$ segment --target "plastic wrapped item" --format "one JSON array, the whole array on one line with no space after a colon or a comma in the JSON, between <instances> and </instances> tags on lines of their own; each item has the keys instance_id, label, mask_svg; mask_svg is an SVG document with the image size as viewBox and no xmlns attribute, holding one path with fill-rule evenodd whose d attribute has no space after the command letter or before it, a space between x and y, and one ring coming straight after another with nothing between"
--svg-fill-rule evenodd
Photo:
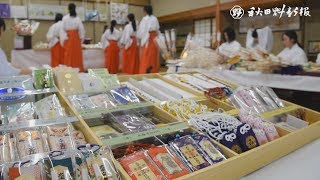
<instances>
[{"instance_id":1,"label":"plastic wrapped item","mask_svg":"<svg viewBox=\"0 0 320 180\"><path fill-rule=\"evenodd\" d=\"M263 91L258 87L253 87L254 91L259 94L259 95L269 107L269 108L274 109L278 108L279 107L276 103L267 92Z\"/></svg>"},{"instance_id":2,"label":"plastic wrapped item","mask_svg":"<svg viewBox=\"0 0 320 180\"><path fill-rule=\"evenodd\" d=\"M132 180L145 179L160 180L164 180L165 178L163 175L144 152L145 151L140 151L133 154L124 157L119 160L120 163L129 175Z\"/></svg>"},{"instance_id":3,"label":"plastic wrapped item","mask_svg":"<svg viewBox=\"0 0 320 180\"><path fill-rule=\"evenodd\" d=\"M29 120L35 119L35 108L33 103L31 102L25 102L27 103L14 104L7 106L5 115L7 118L9 123L14 123L21 122Z\"/></svg>"},{"instance_id":4,"label":"plastic wrapped item","mask_svg":"<svg viewBox=\"0 0 320 180\"><path fill-rule=\"evenodd\" d=\"M122 132L139 132L155 128L155 125L146 118L143 116L139 114L132 111L125 111L123 112L114 113L114 115L113 113L116 123L120 124L122 128Z\"/></svg>"},{"instance_id":5,"label":"plastic wrapped item","mask_svg":"<svg viewBox=\"0 0 320 180\"><path fill-rule=\"evenodd\" d=\"M174 153L170 151L170 147L166 145L162 146L154 147L148 149L147 153L159 168L164 175L165 175L167 179L174 179L187 174L189 173L188 169L186 168L180 160Z\"/></svg>"},{"instance_id":6,"label":"plastic wrapped item","mask_svg":"<svg viewBox=\"0 0 320 180\"><path fill-rule=\"evenodd\" d=\"M43 141L42 136L40 131L34 130L28 130L24 131L20 131L16 133L16 144L18 152L20 158L22 158L26 156L45 152L44 144Z\"/></svg>"},{"instance_id":7,"label":"plastic wrapped item","mask_svg":"<svg viewBox=\"0 0 320 180\"><path fill-rule=\"evenodd\" d=\"M17 35L26 36L31 36L35 33L38 28L40 24L39 22L26 20L21 20L15 19L14 21L15 23L13 27L11 27L11 31L12 29Z\"/></svg>"},{"instance_id":8,"label":"plastic wrapped item","mask_svg":"<svg viewBox=\"0 0 320 180\"><path fill-rule=\"evenodd\" d=\"M54 86L53 74L51 69L40 69L38 70L33 70L33 74L34 82L34 86L36 89L40 89L53 88Z\"/></svg>"},{"instance_id":9,"label":"plastic wrapped item","mask_svg":"<svg viewBox=\"0 0 320 180\"><path fill-rule=\"evenodd\" d=\"M114 156L113 158L112 152L109 148L105 147L101 149L99 145L89 145L85 146L81 146L77 148L81 151L83 155L87 165L88 173L90 179L110 179L114 180L121 179L118 171L116 167L113 162L114 160Z\"/></svg>"},{"instance_id":10,"label":"plastic wrapped item","mask_svg":"<svg viewBox=\"0 0 320 180\"><path fill-rule=\"evenodd\" d=\"M265 87L264 86L260 88L261 90L268 93L269 95L275 102L279 107L284 107L284 104L275 93L271 88Z\"/></svg>"},{"instance_id":11,"label":"plastic wrapped item","mask_svg":"<svg viewBox=\"0 0 320 180\"><path fill-rule=\"evenodd\" d=\"M140 101L139 99L132 90L125 86L126 87L117 88L119 89L111 90L110 92L116 101L121 104L134 103L139 103Z\"/></svg>"},{"instance_id":12,"label":"plastic wrapped item","mask_svg":"<svg viewBox=\"0 0 320 180\"><path fill-rule=\"evenodd\" d=\"M27 179L38 180L42 180L43 176L43 174L42 169L40 165L36 163L34 163L29 160L30 161L22 162L15 162L13 166L9 168L9 179L22 180Z\"/></svg>"},{"instance_id":13,"label":"plastic wrapped item","mask_svg":"<svg viewBox=\"0 0 320 180\"><path fill-rule=\"evenodd\" d=\"M216 163L220 162L227 159L226 158L223 154L222 154L220 149L219 148L215 143L210 140L210 138L204 135L198 134L191 137L195 140L195 141L197 144L210 159L213 162L211 163Z\"/></svg>"},{"instance_id":14,"label":"plastic wrapped item","mask_svg":"<svg viewBox=\"0 0 320 180\"><path fill-rule=\"evenodd\" d=\"M90 96L89 98L94 105L98 108L105 108L116 107L116 103L113 98L114 97L109 96L109 94L97 94L99 95Z\"/></svg>"},{"instance_id":15,"label":"plastic wrapped item","mask_svg":"<svg viewBox=\"0 0 320 180\"><path fill-rule=\"evenodd\" d=\"M121 134L114 129L108 125L100 125L102 126L97 126L91 127L91 130L95 133L98 138L102 140L107 139L108 139L119 136Z\"/></svg>"},{"instance_id":16,"label":"plastic wrapped item","mask_svg":"<svg viewBox=\"0 0 320 180\"><path fill-rule=\"evenodd\" d=\"M102 83L100 79L98 77L84 73L80 73L82 74L79 74L79 79L81 80L83 89L85 92L92 91L103 91L105 88Z\"/></svg>"},{"instance_id":17,"label":"plastic wrapped item","mask_svg":"<svg viewBox=\"0 0 320 180\"><path fill-rule=\"evenodd\" d=\"M81 81L78 76L78 74L75 70L60 68L55 68L54 71L55 80L56 84L60 90L64 93L77 92L81 92L83 91L83 87L82 86Z\"/></svg>"},{"instance_id":18,"label":"plastic wrapped item","mask_svg":"<svg viewBox=\"0 0 320 180\"><path fill-rule=\"evenodd\" d=\"M96 108L95 104L92 103L94 102L92 102L87 94L82 94L80 95L72 95L68 96L69 101L71 102L74 107L78 110L87 109L91 109Z\"/></svg>"},{"instance_id":19,"label":"plastic wrapped item","mask_svg":"<svg viewBox=\"0 0 320 180\"><path fill-rule=\"evenodd\" d=\"M79 147L79 146L87 144L86 140L82 132L80 131L75 130L73 131L72 132L72 139L75 145L75 147Z\"/></svg>"},{"instance_id":20,"label":"plastic wrapped item","mask_svg":"<svg viewBox=\"0 0 320 180\"><path fill-rule=\"evenodd\" d=\"M262 145L268 142L269 142L265 133L264 130L258 129L253 129L253 130L258 141L259 145Z\"/></svg>"},{"instance_id":21,"label":"plastic wrapped item","mask_svg":"<svg viewBox=\"0 0 320 180\"><path fill-rule=\"evenodd\" d=\"M72 134L70 130L69 126L47 126L46 129L49 146L51 151L63 151L70 150L73 148L72 137L71 139Z\"/></svg>"},{"instance_id":22,"label":"plastic wrapped item","mask_svg":"<svg viewBox=\"0 0 320 180\"><path fill-rule=\"evenodd\" d=\"M10 147L10 134L3 134L5 135L0 135L0 163L6 162L10 162L12 159L12 155L11 155L12 153Z\"/></svg>"},{"instance_id":23,"label":"plastic wrapped item","mask_svg":"<svg viewBox=\"0 0 320 180\"><path fill-rule=\"evenodd\" d=\"M39 117L39 118L46 119L53 119L66 116L66 113L64 109L61 105L59 100L55 94L52 95L42 99L41 100L36 102L35 105L36 111Z\"/></svg>"},{"instance_id":24,"label":"plastic wrapped item","mask_svg":"<svg viewBox=\"0 0 320 180\"><path fill-rule=\"evenodd\" d=\"M102 83L105 87L106 90L110 90L115 89L120 87L120 83L118 79L117 75L113 75L109 74L108 70L104 68L99 68L101 69L89 69L88 72L91 76L94 76L100 79Z\"/></svg>"},{"instance_id":25,"label":"plastic wrapped item","mask_svg":"<svg viewBox=\"0 0 320 180\"><path fill-rule=\"evenodd\" d=\"M45 178L43 179L62 180L66 180L79 179L83 178L84 179L88 179L88 170L86 165L82 159L81 155L75 152L67 152L53 151L48 157L43 160L43 167L45 174Z\"/></svg>"},{"instance_id":26,"label":"plastic wrapped item","mask_svg":"<svg viewBox=\"0 0 320 180\"><path fill-rule=\"evenodd\" d=\"M194 171L202 169L211 165L211 163L210 158L206 156L202 150L198 147L196 142L190 137L192 136L184 136L169 143L172 148L178 153L187 164L192 171Z\"/></svg>"}]
</instances>

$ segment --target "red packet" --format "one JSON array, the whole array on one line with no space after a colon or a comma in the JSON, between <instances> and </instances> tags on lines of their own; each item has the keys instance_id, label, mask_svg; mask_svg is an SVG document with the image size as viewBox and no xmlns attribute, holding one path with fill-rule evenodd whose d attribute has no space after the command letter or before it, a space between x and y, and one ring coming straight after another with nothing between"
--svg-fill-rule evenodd
<instances>
[{"instance_id":1,"label":"red packet","mask_svg":"<svg viewBox=\"0 0 320 180\"><path fill-rule=\"evenodd\" d=\"M160 169L163 174L168 178L166 179L174 179L187 174L189 173L187 169L183 166L182 162L172 153L167 149L170 147L166 146L158 146L160 147L155 147L151 148L147 151L149 155L156 164Z\"/></svg>"},{"instance_id":2,"label":"red packet","mask_svg":"<svg viewBox=\"0 0 320 180\"><path fill-rule=\"evenodd\" d=\"M120 163L129 175L130 176L132 180L164 180L164 177L152 163L144 153L143 151L140 151L120 159Z\"/></svg>"}]
</instances>

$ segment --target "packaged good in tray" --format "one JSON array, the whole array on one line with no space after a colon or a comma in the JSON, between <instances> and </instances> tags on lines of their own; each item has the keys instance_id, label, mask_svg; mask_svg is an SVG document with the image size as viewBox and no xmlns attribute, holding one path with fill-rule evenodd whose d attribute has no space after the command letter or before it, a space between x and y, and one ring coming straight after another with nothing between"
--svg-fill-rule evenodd
<instances>
[{"instance_id":1,"label":"packaged good in tray","mask_svg":"<svg viewBox=\"0 0 320 180\"><path fill-rule=\"evenodd\" d=\"M87 143L83 134L81 131L74 130L73 132L72 130L72 139L76 147L87 144Z\"/></svg>"},{"instance_id":2,"label":"packaged good in tray","mask_svg":"<svg viewBox=\"0 0 320 180\"><path fill-rule=\"evenodd\" d=\"M95 179L112 179L114 180L121 179L117 169L113 162L114 158L110 149L106 147L105 147L101 149L99 145L92 145L88 146L82 146L77 148L80 150L83 155L86 162L89 177L94 180Z\"/></svg>"},{"instance_id":3,"label":"packaged good in tray","mask_svg":"<svg viewBox=\"0 0 320 180\"><path fill-rule=\"evenodd\" d=\"M61 105L59 100L55 94L52 95L42 99L41 100L36 102L35 105L37 113L39 116L39 118L46 119L53 119L66 116L65 110L64 109Z\"/></svg>"},{"instance_id":4,"label":"packaged good in tray","mask_svg":"<svg viewBox=\"0 0 320 180\"><path fill-rule=\"evenodd\" d=\"M222 162L220 161L226 160L226 157L222 154L220 149L219 148L210 138L206 136L201 134L198 134L191 137L195 140L195 141L197 144L210 159L213 163Z\"/></svg>"},{"instance_id":5,"label":"packaged good in tray","mask_svg":"<svg viewBox=\"0 0 320 180\"><path fill-rule=\"evenodd\" d=\"M70 130L68 126L50 126L46 127L46 128L49 146L51 151L64 151L72 149L73 147L71 136L72 135Z\"/></svg>"},{"instance_id":6,"label":"packaged good in tray","mask_svg":"<svg viewBox=\"0 0 320 180\"><path fill-rule=\"evenodd\" d=\"M52 152L48 157L43 160L43 167L45 174L45 179L59 180L84 179L88 179L88 170L86 165L79 154L74 152L63 152L55 151L57 152Z\"/></svg>"},{"instance_id":7,"label":"packaged good in tray","mask_svg":"<svg viewBox=\"0 0 320 180\"><path fill-rule=\"evenodd\" d=\"M194 171L202 169L211 165L211 161L210 160L198 146L191 136L184 136L169 143L172 148L178 153L187 164L192 171Z\"/></svg>"},{"instance_id":8,"label":"packaged good in tray","mask_svg":"<svg viewBox=\"0 0 320 180\"><path fill-rule=\"evenodd\" d=\"M97 126L91 127L91 130L95 133L98 138L102 140L105 139L109 139L113 137L115 137L121 134L114 129L108 125L100 125L102 126Z\"/></svg>"},{"instance_id":9,"label":"packaged good in tray","mask_svg":"<svg viewBox=\"0 0 320 180\"><path fill-rule=\"evenodd\" d=\"M120 83L117 77L117 75L113 75L109 74L108 70L105 68L101 68L99 69L89 69L88 72L91 76L95 76L100 79L103 84L107 90L115 89L120 87Z\"/></svg>"},{"instance_id":10,"label":"packaged good in tray","mask_svg":"<svg viewBox=\"0 0 320 180\"><path fill-rule=\"evenodd\" d=\"M83 94L79 95L72 95L68 96L69 101L70 101L75 108L79 110L84 109L91 109L96 108L96 107L90 99L88 95L86 94Z\"/></svg>"},{"instance_id":11,"label":"packaged good in tray","mask_svg":"<svg viewBox=\"0 0 320 180\"><path fill-rule=\"evenodd\" d=\"M30 102L28 102L24 103L14 104L7 106L7 111L5 114L9 122L10 123L23 122L23 121L35 119L35 111L34 104Z\"/></svg>"},{"instance_id":12,"label":"packaged good in tray","mask_svg":"<svg viewBox=\"0 0 320 180\"><path fill-rule=\"evenodd\" d=\"M104 89L104 87L101 81L98 77L89 75L90 74L83 73L78 75L80 76L79 77L82 83L82 88L83 86L84 91L103 91Z\"/></svg>"},{"instance_id":13,"label":"packaged good in tray","mask_svg":"<svg viewBox=\"0 0 320 180\"><path fill-rule=\"evenodd\" d=\"M98 108L107 108L114 107L116 106L116 102L114 102L114 99L107 94L97 94L99 95L90 96L89 98L94 105Z\"/></svg>"},{"instance_id":14,"label":"packaged good in tray","mask_svg":"<svg viewBox=\"0 0 320 180\"><path fill-rule=\"evenodd\" d=\"M12 152L11 154L10 141L10 134L3 134L5 135L0 135L0 162L10 162L12 160L11 156Z\"/></svg>"},{"instance_id":15,"label":"packaged good in tray","mask_svg":"<svg viewBox=\"0 0 320 180\"><path fill-rule=\"evenodd\" d=\"M190 172L187 169L180 160L174 153L170 151L169 146L165 145L163 146L153 147L149 149L148 149L147 153L159 168L161 172L165 175L167 179L174 179L187 174Z\"/></svg>"},{"instance_id":16,"label":"packaged good in tray","mask_svg":"<svg viewBox=\"0 0 320 180\"><path fill-rule=\"evenodd\" d=\"M44 144L43 141L42 136L40 131L36 130L27 130L25 131L20 131L16 133L16 144L19 156L22 158L26 156L45 152Z\"/></svg>"},{"instance_id":17,"label":"packaged good in tray","mask_svg":"<svg viewBox=\"0 0 320 180\"><path fill-rule=\"evenodd\" d=\"M15 162L13 166L9 168L9 170L8 175L10 180L12 179L17 180L23 180L27 179L34 180L41 180L43 179L42 175L43 175L42 169L40 165L36 163L35 164L30 161L25 161L27 162Z\"/></svg>"},{"instance_id":18,"label":"packaged good in tray","mask_svg":"<svg viewBox=\"0 0 320 180\"><path fill-rule=\"evenodd\" d=\"M144 152L145 151L140 151L124 157L119 160L120 163L129 175L131 179L136 180L141 179L160 180L165 179L163 175Z\"/></svg>"},{"instance_id":19,"label":"packaged good in tray","mask_svg":"<svg viewBox=\"0 0 320 180\"><path fill-rule=\"evenodd\" d=\"M121 125L122 132L136 132L152 129L155 127L153 123L151 123L148 119L143 116L133 112L134 111L126 111L122 112L114 113L115 122Z\"/></svg>"},{"instance_id":20,"label":"packaged good in tray","mask_svg":"<svg viewBox=\"0 0 320 180\"><path fill-rule=\"evenodd\" d=\"M50 69L38 69L33 71L34 83L35 89L41 89L50 88L54 87L54 83L52 70Z\"/></svg>"},{"instance_id":21,"label":"packaged good in tray","mask_svg":"<svg viewBox=\"0 0 320 180\"><path fill-rule=\"evenodd\" d=\"M126 86L124 87L123 87L113 90L110 91L112 95L117 102L121 104L134 103L140 102L139 98L137 97L133 91Z\"/></svg>"},{"instance_id":22,"label":"packaged good in tray","mask_svg":"<svg viewBox=\"0 0 320 180\"><path fill-rule=\"evenodd\" d=\"M83 88L80 80L76 71L70 70L65 70L61 69L61 70L56 68L54 71L55 72L55 76L56 84L60 90L64 93L75 92L82 92L83 90Z\"/></svg>"}]
</instances>

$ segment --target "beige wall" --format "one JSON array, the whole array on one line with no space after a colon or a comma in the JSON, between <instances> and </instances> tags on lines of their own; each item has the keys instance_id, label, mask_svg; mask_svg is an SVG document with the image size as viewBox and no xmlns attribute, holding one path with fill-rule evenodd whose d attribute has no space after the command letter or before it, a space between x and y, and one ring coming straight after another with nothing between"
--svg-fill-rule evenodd
<instances>
[{"instance_id":1,"label":"beige wall","mask_svg":"<svg viewBox=\"0 0 320 180\"><path fill-rule=\"evenodd\" d=\"M2 48L5 52L8 58L8 59L12 59L10 53L14 46L13 44L14 34L10 29L13 25L13 19L5 19L6 25L7 25L7 29L5 33L1 38L0 44ZM110 22L84 22L86 33L86 37L93 39L93 43L99 42L102 34L104 25L108 25ZM55 21L36 20L40 22L40 26L39 28L32 38L32 43L33 45L40 41L46 42L46 34L49 28ZM67 6L70 2L74 2L77 6L83 6L82 1L54 0L29 0L29 3L40 4L61 5L65 5ZM133 13L136 15L136 19L140 21L143 16L143 6L135 6L129 5L129 13ZM92 9L97 7L99 9L105 9L109 15L109 6L106 7L106 3L97 3L89 2L85 4L88 9ZM0 3L8 3L10 2L14 5L23 5L27 4L27 0L0 0Z\"/></svg>"}]
</instances>

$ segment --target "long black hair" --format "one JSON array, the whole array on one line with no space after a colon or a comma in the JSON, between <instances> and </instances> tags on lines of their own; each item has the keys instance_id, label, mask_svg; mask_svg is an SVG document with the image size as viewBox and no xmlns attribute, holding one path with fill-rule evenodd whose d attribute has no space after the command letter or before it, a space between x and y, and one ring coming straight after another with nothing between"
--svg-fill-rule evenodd
<instances>
[{"instance_id":1,"label":"long black hair","mask_svg":"<svg viewBox=\"0 0 320 180\"><path fill-rule=\"evenodd\" d=\"M252 34L251 34L253 38L258 38L257 28L256 30L255 28L252 32Z\"/></svg>"},{"instance_id":2,"label":"long black hair","mask_svg":"<svg viewBox=\"0 0 320 180\"><path fill-rule=\"evenodd\" d=\"M55 17L55 22L58 22L62 20L63 16L61 13L57 13Z\"/></svg>"},{"instance_id":3,"label":"long black hair","mask_svg":"<svg viewBox=\"0 0 320 180\"><path fill-rule=\"evenodd\" d=\"M137 29L136 26L135 15L131 13L129 14L128 14L127 18L128 18L132 25L134 31L138 30Z\"/></svg>"},{"instance_id":4,"label":"long black hair","mask_svg":"<svg viewBox=\"0 0 320 180\"><path fill-rule=\"evenodd\" d=\"M151 5L147 5L145 7L144 5L144 10L150 17L153 13L153 9Z\"/></svg>"},{"instance_id":5,"label":"long black hair","mask_svg":"<svg viewBox=\"0 0 320 180\"><path fill-rule=\"evenodd\" d=\"M112 20L111 23L111 28L110 26L111 34L112 34L114 30L114 28L117 24L116 20Z\"/></svg>"},{"instance_id":6,"label":"long black hair","mask_svg":"<svg viewBox=\"0 0 320 180\"><path fill-rule=\"evenodd\" d=\"M4 32L6 29L6 25L4 19L3 20L0 16L0 29L3 29Z\"/></svg>"},{"instance_id":7,"label":"long black hair","mask_svg":"<svg viewBox=\"0 0 320 180\"><path fill-rule=\"evenodd\" d=\"M293 40L293 42L298 44L300 46L298 42L298 38L297 33L293 30L288 30L284 32L282 36L283 38L284 35L288 36L290 40Z\"/></svg>"},{"instance_id":8,"label":"long black hair","mask_svg":"<svg viewBox=\"0 0 320 180\"><path fill-rule=\"evenodd\" d=\"M74 3L70 3L68 6L68 9L71 17L76 17L77 16L76 9L76 5Z\"/></svg>"},{"instance_id":9,"label":"long black hair","mask_svg":"<svg viewBox=\"0 0 320 180\"><path fill-rule=\"evenodd\" d=\"M225 38L224 34L226 33L228 37L228 41L229 43L235 40L236 36L234 29L230 27L226 27L228 28L224 29L223 33L223 37L222 35L224 41L227 42L227 40Z\"/></svg>"}]
</instances>

